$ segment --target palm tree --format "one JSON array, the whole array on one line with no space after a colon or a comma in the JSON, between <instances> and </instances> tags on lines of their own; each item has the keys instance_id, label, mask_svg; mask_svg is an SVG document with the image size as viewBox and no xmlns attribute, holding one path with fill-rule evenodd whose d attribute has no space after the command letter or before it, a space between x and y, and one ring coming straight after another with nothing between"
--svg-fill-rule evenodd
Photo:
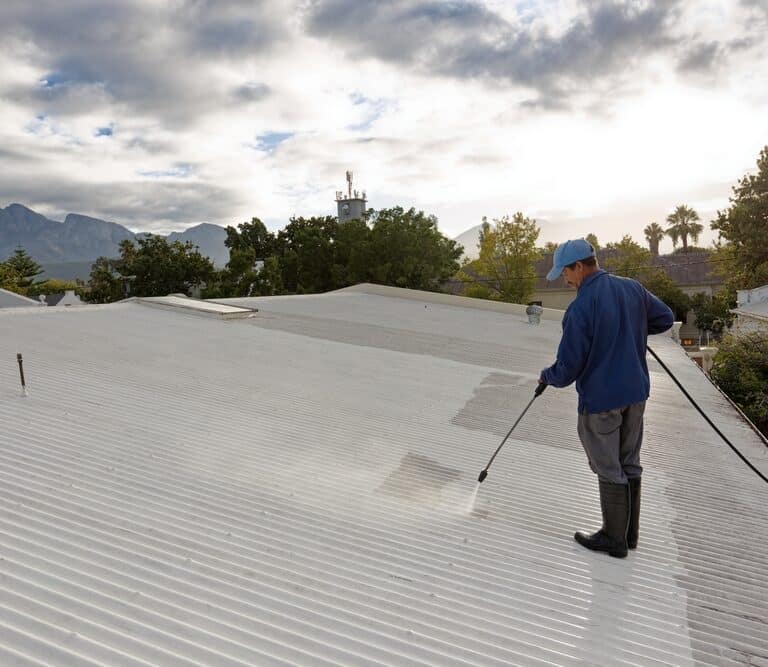
<instances>
[{"instance_id":1,"label":"palm tree","mask_svg":"<svg viewBox=\"0 0 768 667\"><path fill-rule=\"evenodd\" d=\"M654 222L644 228L645 237L649 245L650 251L652 256L658 256L659 252L659 244L666 234L664 230L658 223ZM673 237L673 242L677 242Z\"/></svg>"},{"instance_id":2,"label":"palm tree","mask_svg":"<svg viewBox=\"0 0 768 667\"><path fill-rule=\"evenodd\" d=\"M666 233L670 236L673 242L673 246L677 247L678 240L682 240L683 252L687 252L689 235L694 243L698 242L699 236L703 230L703 226L697 222L700 218L697 212L691 208L685 205L679 205L666 219L668 226Z\"/></svg>"}]
</instances>

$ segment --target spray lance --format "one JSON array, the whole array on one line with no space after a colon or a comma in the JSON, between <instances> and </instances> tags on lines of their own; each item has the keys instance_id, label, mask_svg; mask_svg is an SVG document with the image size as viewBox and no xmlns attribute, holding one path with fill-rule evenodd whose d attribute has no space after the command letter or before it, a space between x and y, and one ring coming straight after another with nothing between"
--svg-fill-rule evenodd
<instances>
[{"instance_id":1,"label":"spray lance","mask_svg":"<svg viewBox=\"0 0 768 667\"><path fill-rule=\"evenodd\" d=\"M514 429L522 419L536 398L542 394L547 387L547 383L540 382L535 390L533 397L513 425L493 454L485 468L480 473L478 479L478 483L482 483L488 475L488 471L491 465Z\"/></svg>"}]
</instances>

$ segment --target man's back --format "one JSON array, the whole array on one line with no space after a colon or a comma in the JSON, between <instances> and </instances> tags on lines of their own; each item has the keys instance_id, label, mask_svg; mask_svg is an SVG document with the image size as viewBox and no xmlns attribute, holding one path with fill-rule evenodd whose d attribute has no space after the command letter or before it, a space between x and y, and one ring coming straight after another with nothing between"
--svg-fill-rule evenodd
<instances>
[{"instance_id":1,"label":"man's back","mask_svg":"<svg viewBox=\"0 0 768 667\"><path fill-rule=\"evenodd\" d=\"M636 281L611 275L598 269L583 280L577 296L567 310L563 320L563 336L558 353L558 361L546 382L558 386L565 386L575 380L579 398L579 412L603 412L648 399L650 386L646 358L646 343L648 333L660 333L671 327L674 318L671 310Z\"/></svg>"}]
</instances>

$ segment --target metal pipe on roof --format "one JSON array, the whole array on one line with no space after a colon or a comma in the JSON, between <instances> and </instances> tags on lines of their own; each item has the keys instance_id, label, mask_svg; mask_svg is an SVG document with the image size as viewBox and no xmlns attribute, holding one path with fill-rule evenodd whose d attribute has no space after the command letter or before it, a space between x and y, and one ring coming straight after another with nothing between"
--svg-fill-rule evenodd
<instances>
[{"instance_id":1,"label":"metal pipe on roof","mask_svg":"<svg viewBox=\"0 0 768 667\"><path fill-rule=\"evenodd\" d=\"M19 367L20 377L22 389L22 396L28 396L28 392L26 388L24 372L23 367L23 359L21 353L17 353L17 359Z\"/></svg>"}]
</instances>

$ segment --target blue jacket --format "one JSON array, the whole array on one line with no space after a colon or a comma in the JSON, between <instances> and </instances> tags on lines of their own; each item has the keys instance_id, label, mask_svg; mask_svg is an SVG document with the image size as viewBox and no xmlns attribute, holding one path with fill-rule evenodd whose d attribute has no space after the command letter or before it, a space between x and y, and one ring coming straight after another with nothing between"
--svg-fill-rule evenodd
<instances>
[{"instance_id":1,"label":"blue jacket","mask_svg":"<svg viewBox=\"0 0 768 667\"><path fill-rule=\"evenodd\" d=\"M662 333L672 326L674 318L671 309L636 281L611 275L600 269L584 280L578 290L577 297L568 307L562 321L563 333L555 363L542 371L541 379L552 386L565 387L575 381L579 397L578 412L598 413L647 400L651 388L646 359L647 335Z\"/></svg>"}]
</instances>

